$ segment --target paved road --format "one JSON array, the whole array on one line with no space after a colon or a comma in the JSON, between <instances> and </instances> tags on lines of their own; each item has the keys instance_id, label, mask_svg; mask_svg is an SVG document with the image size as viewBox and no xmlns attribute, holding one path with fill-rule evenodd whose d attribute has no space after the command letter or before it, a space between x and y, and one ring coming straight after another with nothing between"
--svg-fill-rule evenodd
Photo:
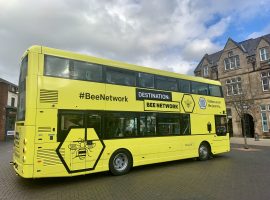
<instances>
[{"instance_id":1,"label":"paved road","mask_svg":"<svg viewBox=\"0 0 270 200\"><path fill-rule=\"evenodd\" d=\"M229 200L247 200L251 199L270 200L270 190L268 189L270 184L270 178L269 174L270 170L270 147L254 146L247 150L243 150L242 145L232 145L232 152L218 156L208 161L204 162L195 161L192 159L135 168L128 175L117 177L110 176L107 172L97 174L78 177L64 178L57 178L30 180L23 179L15 175L13 169L8 165L11 158L12 143L2 143L0 145L0 199L17 199L21 200L38 199L44 199L48 200L53 199L78 199L127 200L127 199L134 200L168 200L188 200L192 199L197 200Z\"/></svg>"}]
</instances>

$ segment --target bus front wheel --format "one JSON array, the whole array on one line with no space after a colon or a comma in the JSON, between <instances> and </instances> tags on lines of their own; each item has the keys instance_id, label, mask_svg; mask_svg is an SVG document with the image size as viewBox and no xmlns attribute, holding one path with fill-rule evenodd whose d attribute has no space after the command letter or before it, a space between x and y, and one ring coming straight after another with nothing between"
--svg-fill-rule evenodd
<instances>
[{"instance_id":1,"label":"bus front wheel","mask_svg":"<svg viewBox=\"0 0 270 200\"><path fill-rule=\"evenodd\" d=\"M112 174L117 176L119 175L123 175L129 172L132 166L132 157L130 153L126 150L124 149L120 149L116 151L112 154L112 155L109 161L109 169Z\"/></svg>"},{"instance_id":2,"label":"bus front wheel","mask_svg":"<svg viewBox=\"0 0 270 200\"><path fill-rule=\"evenodd\" d=\"M199 155L198 159L201 161L204 161L209 159L210 157L211 152L209 151L211 151L209 145L205 142L204 142L200 144L199 148L198 152L199 150Z\"/></svg>"}]
</instances>

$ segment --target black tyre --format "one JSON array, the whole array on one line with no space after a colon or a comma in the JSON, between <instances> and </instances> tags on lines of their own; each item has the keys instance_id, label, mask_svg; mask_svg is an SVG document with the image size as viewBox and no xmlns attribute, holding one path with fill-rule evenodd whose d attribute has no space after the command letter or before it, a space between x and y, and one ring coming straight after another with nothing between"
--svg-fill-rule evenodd
<instances>
[{"instance_id":1,"label":"black tyre","mask_svg":"<svg viewBox=\"0 0 270 200\"><path fill-rule=\"evenodd\" d=\"M120 150L115 151L112 155L109 161L109 169L112 174L118 176L118 175L122 175L127 174L130 170L133 164L132 157L130 153L126 150L122 149L118 149Z\"/></svg>"},{"instance_id":2,"label":"black tyre","mask_svg":"<svg viewBox=\"0 0 270 200\"><path fill-rule=\"evenodd\" d=\"M201 143L198 150L199 154L198 160L199 159L200 161L204 161L209 159L210 158L210 154L211 154L209 145L206 143Z\"/></svg>"}]
</instances>

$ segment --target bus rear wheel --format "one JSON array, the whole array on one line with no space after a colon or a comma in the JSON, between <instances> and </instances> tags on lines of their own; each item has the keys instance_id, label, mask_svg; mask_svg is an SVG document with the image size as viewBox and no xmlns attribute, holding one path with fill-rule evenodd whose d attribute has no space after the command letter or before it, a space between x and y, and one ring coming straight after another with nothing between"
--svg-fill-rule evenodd
<instances>
[{"instance_id":1,"label":"bus rear wheel","mask_svg":"<svg viewBox=\"0 0 270 200\"><path fill-rule=\"evenodd\" d=\"M211 154L209 145L206 143L204 142L200 144L198 151L199 151L199 155L198 159L201 161L204 161L209 159L210 158L210 154Z\"/></svg>"},{"instance_id":2,"label":"bus rear wheel","mask_svg":"<svg viewBox=\"0 0 270 200\"><path fill-rule=\"evenodd\" d=\"M132 166L132 157L130 153L126 150L122 149L118 149L120 150L115 151L112 155L109 161L109 169L112 174L116 176L127 174L130 170Z\"/></svg>"}]
</instances>

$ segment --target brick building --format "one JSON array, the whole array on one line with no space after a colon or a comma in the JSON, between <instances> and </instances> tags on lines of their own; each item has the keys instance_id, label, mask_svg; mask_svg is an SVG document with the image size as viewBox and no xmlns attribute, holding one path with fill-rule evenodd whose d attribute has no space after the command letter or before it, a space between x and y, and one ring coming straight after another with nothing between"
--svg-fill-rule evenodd
<instances>
[{"instance_id":1,"label":"brick building","mask_svg":"<svg viewBox=\"0 0 270 200\"><path fill-rule=\"evenodd\" d=\"M236 111L230 102L231 96L237 95L246 94L245 98L248 99L254 100L254 105L252 110L250 109L244 116L246 120L245 125L246 133L248 137L254 137L255 132L261 137L270 137L269 127L270 129L270 57L269 53L270 47L270 34L253 39L249 39L241 42L237 42L229 38L223 49L223 50L217 52L209 55L205 54L196 68L194 72L195 76L199 76L220 81L222 85L225 99L226 99L227 111L230 134L234 136L242 136L242 123L236 112Z\"/></svg>"},{"instance_id":2,"label":"brick building","mask_svg":"<svg viewBox=\"0 0 270 200\"><path fill-rule=\"evenodd\" d=\"M18 95L18 87L15 85L5 80L0 78L0 141L5 139L8 135L13 133L15 124L16 116L16 111Z\"/></svg>"}]
</instances>

